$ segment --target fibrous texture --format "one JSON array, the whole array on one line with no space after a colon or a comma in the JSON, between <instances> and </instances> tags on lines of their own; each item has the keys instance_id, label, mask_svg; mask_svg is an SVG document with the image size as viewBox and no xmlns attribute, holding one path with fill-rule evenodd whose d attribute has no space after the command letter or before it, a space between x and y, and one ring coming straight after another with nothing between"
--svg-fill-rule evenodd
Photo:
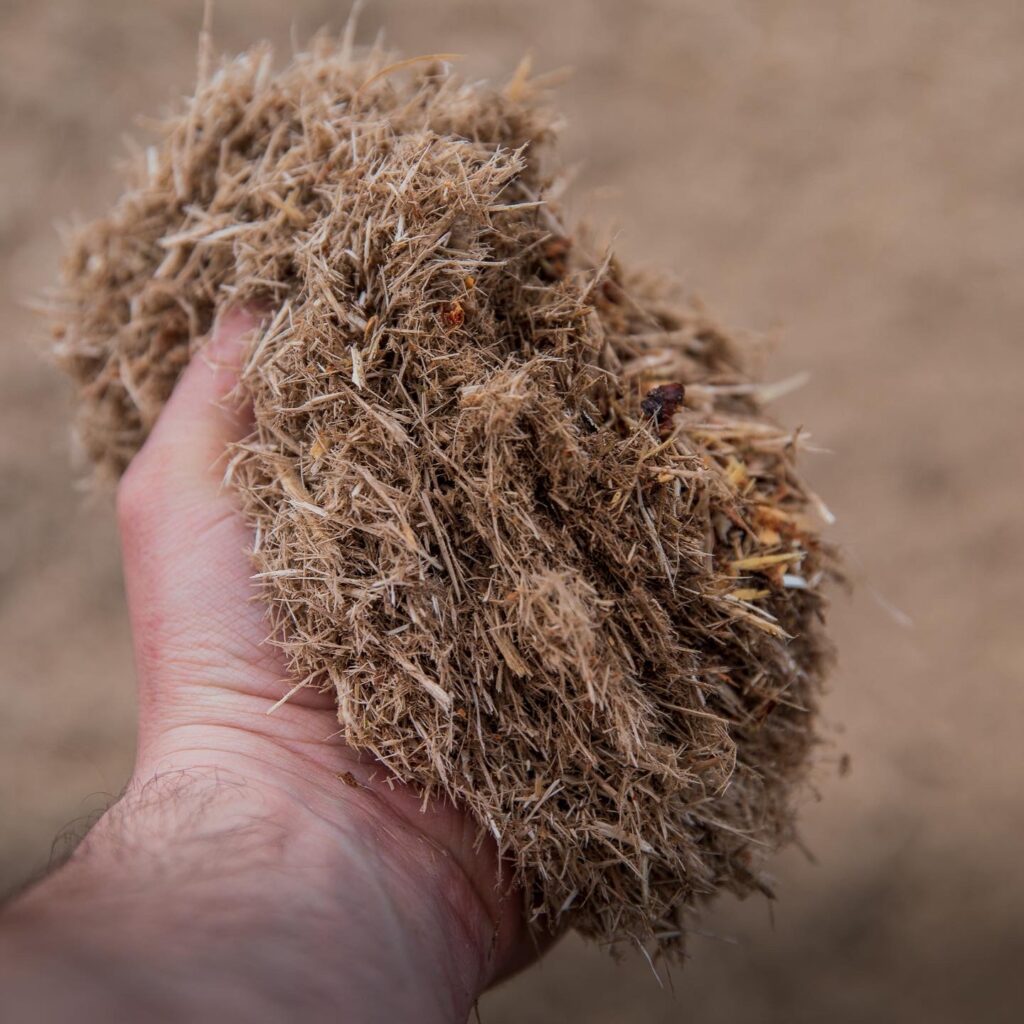
<instances>
[{"instance_id":1,"label":"fibrous texture","mask_svg":"<svg viewBox=\"0 0 1024 1024\"><path fill-rule=\"evenodd\" d=\"M791 799L813 742L816 702L827 657L819 589L832 564L808 517L816 502L793 471L799 438L766 420L735 341L703 313L605 257L594 258L562 222L540 160L553 126L539 89L521 72L501 91L462 82L437 61L392 63L379 51L355 61L346 48L323 39L279 73L261 48L223 66L167 126L161 142L139 157L128 190L109 216L76 233L59 304L59 355L80 388L78 430L94 462L116 474L128 464L221 307L241 303L267 312L241 379L254 405L254 434L233 453L231 479L256 530L255 556L272 628L298 680L335 691L343 735L429 795L459 800L494 837L521 881L532 921L550 929L569 923L590 936L677 945L686 909L722 888L741 894L764 887L757 864L792 828Z\"/></svg>"}]
</instances>

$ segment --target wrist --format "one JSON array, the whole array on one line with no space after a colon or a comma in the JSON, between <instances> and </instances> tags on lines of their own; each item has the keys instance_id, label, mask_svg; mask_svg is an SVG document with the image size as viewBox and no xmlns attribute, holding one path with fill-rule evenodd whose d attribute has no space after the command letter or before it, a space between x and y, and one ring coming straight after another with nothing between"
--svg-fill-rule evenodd
<instances>
[{"instance_id":1,"label":"wrist","mask_svg":"<svg viewBox=\"0 0 1024 1024\"><path fill-rule=\"evenodd\" d=\"M490 979L489 958L495 935L494 918L455 858L392 813L372 790L336 794L345 807L328 818L288 794L220 769L173 770L132 786L95 827L65 867L13 905L0 923L0 934L42 965L48 957L91 963L120 987L135 980L134 990L199 1020L216 1004L218 1018L276 1019L282 1009L332 1017L355 1000L359 1019L461 1020Z\"/></svg>"}]
</instances>

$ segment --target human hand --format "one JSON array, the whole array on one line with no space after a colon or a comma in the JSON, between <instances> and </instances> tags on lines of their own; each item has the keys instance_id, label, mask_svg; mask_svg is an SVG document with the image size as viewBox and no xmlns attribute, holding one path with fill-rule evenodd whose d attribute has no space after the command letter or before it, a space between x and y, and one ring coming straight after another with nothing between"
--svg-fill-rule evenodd
<instances>
[{"instance_id":1,"label":"human hand","mask_svg":"<svg viewBox=\"0 0 1024 1024\"><path fill-rule=\"evenodd\" d=\"M447 803L422 809L420 796L390 779L384 768L339 740L332 696L302 688L268 714L290 687L282 654L264 641L267 630L249 563L252 536L222 481L226 446L247 434L247 412L228 405L254 319L237 311L222 318L210 344L193 359L119 488L118 508L139 685L138 753L132 780L123 798L102 818L64 868L15 902L0 919L1 991L33 1008L35 1019L51 1018L132 1009L175 1019L278 1019L285 1013L307 1019L458 1021L492 981L530 959L534 951L524 929L519 900L501 877L496 849L465 813ZM67 986L45 984L63 964L75 981Z\"/></svg>"}]
</instances>

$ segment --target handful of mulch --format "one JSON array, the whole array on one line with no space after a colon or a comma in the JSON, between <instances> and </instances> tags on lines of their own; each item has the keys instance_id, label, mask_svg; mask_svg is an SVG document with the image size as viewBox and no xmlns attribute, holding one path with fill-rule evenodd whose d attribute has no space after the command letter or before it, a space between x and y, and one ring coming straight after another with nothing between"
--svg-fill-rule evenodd
<instances>
[{"instance_id":1,"label":"handful of mulch","mask_svg":"<svg viewBox=\"0 0 1024 1024\"><path fill-rule=\"evenodd\" d=\"M323 40L275 74L268 48L257 48L202 79L197 94L133 168L129 188L109 215L78 232L70 246L58 310L58 356L79 387L78 433L98 467L119 475L145 439L190 355L202 344L220 307L241 304L270 311L248 354L241 385L255 407L253 434L233 452L231 480L256 531L255 554L274 640L284 648L297 681L335 692L344 736L425 793L464 804L513 864L534 924L679 949L686 910L717 891L766 890L757 865L792 829L791 798L814 742L816 704L828 658L819 588L834 570L809 516L818 503L793 470L799 437L765 419L735 340L701 311L607 257L594 258L562 222L541 159L554 125L541 88L522 70L500 91L461 81L436 60L392 62L380 50L356 61L347 46Z\"/></svg>"}]
</instances>

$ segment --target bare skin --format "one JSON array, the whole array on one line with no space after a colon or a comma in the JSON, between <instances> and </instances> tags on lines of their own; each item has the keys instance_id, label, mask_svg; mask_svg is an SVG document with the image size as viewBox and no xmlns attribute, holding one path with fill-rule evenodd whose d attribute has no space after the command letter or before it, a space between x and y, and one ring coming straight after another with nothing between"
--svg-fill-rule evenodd
<instances>
[{"instance_id":1,"label":"bare skin","mask_svg":"<svg viewBox=\"0 0 1024 1024\"><path fill-rule=\"evenodd\" d=\"M119 488L118 508L139 686L138 752L133 778L121 800L97 823L65 866L9 904L0 915L0 1018L6 1021L210 1020L463 1021L483 989L533 956L516 895L503 883L495 849L457 807L433 806L424 812L417 794L390 783L383 769L337 740L330 697L303 690L271 714L266 711L289 689L281 653L263 642L267 630L251 579L251 534L221 482L225 446L246 433L246 412L225 406L253 319L236 312L224 318L204 353L194 359Z\"/></svg>"}]
</instances>

